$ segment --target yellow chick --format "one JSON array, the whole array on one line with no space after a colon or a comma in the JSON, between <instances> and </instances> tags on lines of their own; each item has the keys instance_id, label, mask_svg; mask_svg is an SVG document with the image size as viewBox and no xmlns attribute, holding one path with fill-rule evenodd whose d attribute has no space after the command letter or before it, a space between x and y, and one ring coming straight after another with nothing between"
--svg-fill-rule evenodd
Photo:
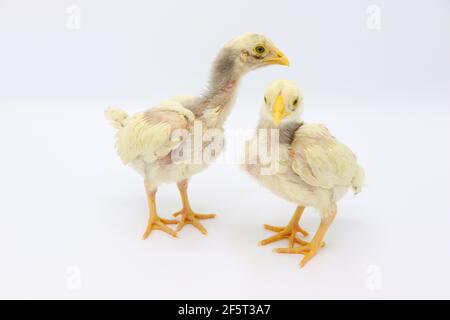
<instances>
[{"instance_id":1,"label":"yellow chick","mask_svg":"<svg viewBox=\"0 0 450 320\"><path fill-rule=\"evenodd\" d=\"M108 109L105 113L106 117L118 131L116 135L116 145L118 153L123 163L136 169L144 178L149 210L149 219L143 238L147 238L153 229L158 229L176 237L179 230L186 224L190 223L205 235L207 229L197 220L213 218L214 214L196 214L191 208L187 193L188 181L190 177L205 169L210 162L194 154L194 148L187 147L187 141L201 141L201 152L210 146L210 142L203 141L203 134L209 130L223 130L223 125L234 104L242 76L251 71L268 65L289 65L288 59L266 36L252 33L241 36L232 40L221 49L213 64L206 92L196 97L177 96L151 109L131 116L119 109ZM159 218L156 207L156 194L158 186L164 183L177 183L181 197L183 208L173 216L182 216L180 221ZM176 231L166 225L178 223ZM215 149L214 158L220 154L221 148ZM188 133L189 139L184 139L180 133ZM183 154L184 161L177 161L179 154Z\"/></svg>"},{"instance_id":2,"label":"yellow chick","mask_svg":"<svg viewBox=\"0 0 450 320\"><path fill-rule=\"evenodd\" d=\"M324 245L323 239L329 227L335 218L337 209L336 203L351 187L355 193L360 192L363 184L364 176L364 171L358 164L355 156L350 149L334 138L323 124L306 124L301 121L301 116L303 109L303 97L295 83L285 80L276 80L269 85L266 91L256 136L246 143L244 169L271 191L286 200L296 204L297 208L291 220L286 227L279 227L264 225L264 228L278 233L273 236L261 241L259 245L265 245L285 238L289 238L289 248L274 249L279 253L299 253L305 255L300 265L303 267ZM304 210L308 205L317 209L321 217L321 223L311 242L307 242L297 237L298 231L305 236L309 234L298 225ZM267 143L263 150L276 150L276 159L261 161L261 151L254 147L263 137Z\"/></svg>"}]
</instances>

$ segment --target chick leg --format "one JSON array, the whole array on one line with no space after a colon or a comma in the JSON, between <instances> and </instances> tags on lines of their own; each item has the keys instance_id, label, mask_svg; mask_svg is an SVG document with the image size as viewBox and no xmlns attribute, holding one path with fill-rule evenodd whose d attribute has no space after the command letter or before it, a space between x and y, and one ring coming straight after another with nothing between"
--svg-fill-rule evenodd
<instances>
[{"instance_id":1,"label":"chick leg","mask_svg":"<svg viewBox=\"0 0 450 320\"><path fill-rule=\"evenodd\" d=\"M147 226L146 230L143 235L142 240L146 239L150 234L152 230L160 230L169 234L173 236L173 237L177 237L177 233L165 224L176 224L177 222L176 220L172 220L164 219L160 218L157 214L156 203L156 190L147 191L147 196L149 212L149 217Z\"/></svg>"},{"instance_id":2,"label":"chick leg","mask_svg":"<svg viewBox=\"0 0 450 320\"><path fill-rule=\"evenodd\" d=\"M274 250L275 252L282 253L289 253L294 254L299 253L304 255L304 257L300 263L300 267L304 267L305 264L315 256L321 247L323 247L323 240L326 233L329 227L333 221L336 215L336 210L334 208L328 216L322 219L319 227L311 242L305 245L299 247L293 248L279 248Z\"/></svg>"},{"instance_id":3,"label":"chick leg","mask_svg":"<svg viewBox=\"0 0 450 320\"><path fill-rule=\"evenodd\" d=\"M217 215L213 214L204 214L194 213L191 208L189 201L187 192L188 180L184 180L177 183L178 188L181 196L183 208L179 211L173 214L174 217L181 215L181 220L177 226L176 231L180 231L186 224L191 224L199 230L202 234L206 235L208 233L204 227L198 220L203 219L208 219L213 218Z\"/></svg>"},{"instance_id":4,"label":"chick leg","mask_svg":"<svg viewBox=\"0 0 450 320\"><path fill-rule=\"evenodd\" d=\"M269 225L264 225L264 228L271 231L277 232L277 234L273 236L263 240L259 242L259 245L265 245L285 238L289 238L289 247L294 247L294 244L297 243L301 245L306 245L307 243L296 236L297 232L299 232L305 237L309 234L299 226L299 222L304 211L305 207L297 207L295 212L289 223L286 227L277 227Z\"/></svg>"}]
</instances>

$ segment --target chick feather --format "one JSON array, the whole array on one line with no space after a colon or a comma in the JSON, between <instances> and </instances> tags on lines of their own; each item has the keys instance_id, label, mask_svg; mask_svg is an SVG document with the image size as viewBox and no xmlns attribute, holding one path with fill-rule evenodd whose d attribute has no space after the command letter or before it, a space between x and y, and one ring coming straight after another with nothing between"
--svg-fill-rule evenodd
<instances>
[{"instance_id":1,"label":"chick feather","mask_svg":"<svg viewBox=\"0 0 450 320\"><path fill-rule=\"evenodd\" d=\"M184 108L179 104L175 102L171 104L166 103L128 118L125 124L118 131L116 135L116 146L119 156L124 164L128 164L135 160L141 159L149 164L168 155L173 150L178 147L181 142L180 139L171 139L173 130L178 129L187 129L189 123L194 120L193 113Z\"/></svg>"},{"instance_id":2,"label":"chick feather","mask_svg":"<svg viewBox=\"0 0 450 320\"><path fill-rule=\"evenodd\" d=\"M145 177L146 186L155 191L160 183L182 181L206 168L208 163L196 163L186 164L174 163L171 158L172 154L182 146L182 138L173 134L176 130L181 129L192 133L193 121L200 121L205 129L223 129L223 125L234 103L240 80L249 71L271 64L287 64L288 60L273 44L268 38L257 34L247 34L230 41L218 54L213 64L206 92L198 96L176 96L160 103L156 106L146 111L130 116L121 109L108 108L105 112L105 116L117 131L116 136L116 148L120 158L124 164L130 165ZM254 51L254 47L263 44L267 47L264 57L247 54ZM245 59L241 58L245 51ZM203 148L207 147L205 142ZM216 156L220 153L219 149Z\"/></svg>"},{"instance_id":3,"label":"chick feather","mask_svg":"<svg viewBox=\"0 0 450 320\"><path fill-rule=\"evenodd\" d=\"M124 111L121 109L115 109L111 107L110 107L105 110L105 117L111 124L115 129L119 129L125 126L126 119L128 118L128 114Z\"/></svg>"},{"instance_id":4,"label":"chick feather","mask_svg":"<svg viewBox=\"0 0 450 320\"><path fill-rule=\"evenodd\" d=\"M273 174L262 174L265 167L262 163L251 164L245 163L244 169L271 191L283 198L304 207L310 206L318 209L322 216L327 216L335 207L338 200L346 193L348 189L352 188L355 194L361 191L364 181L364 171L358 163L356 157L348 147L337 140L323 124L306 124L300 121L301 106L292 112L288 111L288 115L284 122L275 125L268 109L263 105L262 113L257 132L262 129L269 130L273 129L278 130L279 139L275 141L269 140L267 150L273 150L272 144L277 143L279 147L279 159L276 159L279 166L278 170ZM273 82L266 93L266 97L270 96L271 90L276 95L283 91L286 99L291 101L300 95L295 85L285 80L278 80ZM256 134L250 142L246 144L245 153L245 159L250 159L251 145L260 138Z\"/></svg>"},{"instance_id":5,"label":"chick feather","mask_svg":"<svg viewBox=\"0 0 450 320\"><path fill-rule=\"evenodd\" d=\"M207 234L206 230L198 220L214 218L215 214L199 214L194 212L190 206L187 193L187 184L190 177L206 168L210 162L218 157L223 147L223 143L214 148L213 154L206 162L202 154L213 142L204 140L203 134L209 129L215 132L223 133L223 125L235 101L238 85L241 77L251 70L273 64L288 65L290 61L266 37L256 34L248 34L230 41L219 53L213 64L207 90L204 94L196 97L186 96L178 96L162 102L149 110L130 116L121 109L108 108L105 112L106 119L117 129L116 138L116 149L123 163L132 167L143 175L149 209L149 219L143 240L156 228L176 237L178 232L189 222L202 233ZM180 221L159 218L156 208L156 192L160 183L176 182L179 190L183 206L174 216L182 215ZM179 161L173 156L180 154L194 156L194 162L191 156L187 161ZM177 223L176 232L166 225ZM200 149L194 146L196 140L201 140ZM200 159L196 161L197 151L201 151ZM201 131L196 130L198 121ZM190 144L190 138L194 139L194 144ZM259 52L254 48L263 48Z\"/></svg>"},{"instance_id":6,"label":"chick feather","mask_svg":"<svg viewBox=\"0 0 450 320\"><path fill-rule=\"evenodd\" d=\"M362 169L358 166L357 161L355 156L348 147L338 142L336 138L332 136L327 128L321 124L305 124L297 130L291 147L293 151L292 169L306 182L312 186L330 189L336 186L347 186L351 185L356 190L360 190L362 181L361 177L355 179L356 176L361 174Z\"/></svg>"}]
</instances>

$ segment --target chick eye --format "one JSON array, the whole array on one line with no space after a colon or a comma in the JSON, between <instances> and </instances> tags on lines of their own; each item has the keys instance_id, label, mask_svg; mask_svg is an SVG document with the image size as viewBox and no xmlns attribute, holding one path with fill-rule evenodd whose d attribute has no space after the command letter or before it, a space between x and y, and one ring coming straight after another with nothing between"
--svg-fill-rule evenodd
<instances>
[{"instance_id":1,"label":"chick eye","mask_svg":"<svg viewBox=\"0 0 450 320\"><path fill-rule=\"evenodd\" d=\"M267 105L267 99L268 98L264 97L264 101Z\"/></svg>"},{"instance_id":2,"label":"chick eye","mask_svg":"<svg viewBox=\"0 0 450 320\"><path fill-rule=\"evenodd\" d=\"M296 107L298 104L298 100L300 99L296 98L293 103L293 107L294 105Z\"/></svg>"},{"instance_id":3,"label":"chick eye","mask_svg":"<svg viewBox=\"0 0 450 320\"><path fill-rule=\"evenodd\" d=\"M266 50L264 46L260 45L259 45L255 47L254 50L257 54L263 54Z\"/></svg>"}]
</instances>

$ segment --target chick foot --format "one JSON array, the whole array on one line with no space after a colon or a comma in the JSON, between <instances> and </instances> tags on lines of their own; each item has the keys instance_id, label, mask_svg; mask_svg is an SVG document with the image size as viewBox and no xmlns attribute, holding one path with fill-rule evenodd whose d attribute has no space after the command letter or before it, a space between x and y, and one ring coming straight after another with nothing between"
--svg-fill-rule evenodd
<instances>
[{"instance_id":1,"label":"chick foot","mask_svg":"<svg viewBox=\"0 0 450 320\"><path fill-rule=\"evenodd\" d=\"M336 209L333 209L328 216L322 218L320 225L313 238L310 243L294 248L281 248L273 250L278 253L299 254L303 254L304 256L300 263L300 267L304 267L306 263L310 261L325 244L323 241L324 237L336 214Z\"/></svg>"},{"instance_id":2,"label":"chick foot","mask_svg":"<svg viewBox=\"0 0 450 320\"><path fill-rule=\"evenodd\" d=\"M142 240L146 240L152 231L153 230L160 230L164 232L169 234L174 237L177 237L177 233L166 225L169 224L175 224L179 221L160 218L157 213L156 204L156 189L152 189L148 184L148 182L146 179L145 184L147 195L148 206L149 212L149 216L146 230L143 235Z\"/></svg>"},{"instance_id":3,"label":"chick foot","mask_svg":"<svg viewBox=\"0 0 450 320\"><path fill-rule=\"evenodd\" d=\"M296 234L299 232L305 237L308 237L308 232L301 228L299 224L300 220L305 208L300 206L298 206L292 217L290 221L286 227L280 227L268 225L264 225L264 229L272 231L277 232L277 234L273 236L263 240L259 242L259 245L266 245L273 242L286 238L289 240L289 247L292 248L294 247L295 243L302 245L307 245L308 243L298 238Z\"/></svg>"},{"instance_id":4,"label":"chick foot","mask_svg":"<svg viewBox=\"0 0 450 320\"><path fill-rule=\"evenodd\" d=\"M172 215L176 217L182 215L181 220L178 224L176 230L179 231L187 224L191 224L199 230L202 234L207 235L207 231L203 226L198 220L203 219L210 219L215 217L215 214L204 214L194 213L191 208L189 201L187 192L188 180L184 180L177 183L177 184L181 197L183 207L184 208Z\"/></svg>"},{"instance_id":5,"label":"chick foot","mask_svg":"<svg viewBox=\"0 0 450 320\"><path fill-rule=\"evenodd\" d=\"M178 220L164 219L157 216L155 217L151 217L148 222L146 230L143 235L142 238L143 240L147 239L150 234L153 230L159 230L169 234L174 237L177 238L177 232L167 226L167 224L178 224Z\"/></svg>"},{"instance_id":6,"label":"chick foot","mask_svg":"<svg viewBox=\"0 0 450 320\"><path fill-rule=\"evenodd\" d=\"M294 247L286 248L278 248L273 250L273 251L278 253L297 254L303 254L304 256L300 263L300 267L304 267L306 263L312 259L317 253L317 252L326 245L323 241L318 244L312 242L302 246L293 248Z\"/></svg>"},{"instance_id":7,"label":"chick foot","mask_svg":"<svg viewBox=\"0 0 450 320\"><path fill-rule=\"evenodd\" d=\"M298 225L289 224L288 226L284 227L278 227L265 224L264 227L267 230L277 232L277 234L261 241L259 243L261 246L287 238L289 241L289 248L293 248L295 243L302 245L307 245L308 243L304 241L297 237L297 233L300 232L304 237L308 236L308 233Z\"/></svg>"},{"instance_id":8,"label":"chick foot","mask_svg":"<svg viewBox=\"0 0 450 320\"><path fill-rule=\"evenodd\" d=\"M195 213L189 208L185 208L173 214L174 217L181 215L181 219L178 223L176 230L177 232L181 230L186 224L191 224L201 232L202 234L207 235L207 231L204 227L198 220L209 219L213 218L217 215L213 214L203 214Z\"/></svg>"}]
</instances>

